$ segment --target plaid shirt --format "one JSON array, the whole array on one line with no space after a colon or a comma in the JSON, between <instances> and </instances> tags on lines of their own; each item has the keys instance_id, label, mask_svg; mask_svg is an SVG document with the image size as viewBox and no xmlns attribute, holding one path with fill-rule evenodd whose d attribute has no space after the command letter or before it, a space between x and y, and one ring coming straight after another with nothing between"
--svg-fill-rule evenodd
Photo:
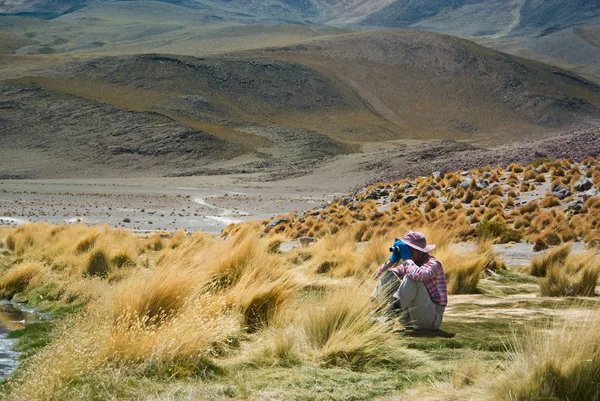
<instances>
[{"instance_id":1,"label":"plaid shirt","mask_svg":"<svg viewBox=\"0 0 600 401\"><path fill-rule=\"evenodd\" d=\"M428 255L421 266L417 266L412 260L406 260L403 264L391 269L397 276L402 277L406 275L414 281L424 282L430 298L433 302L442 306L447 306L447 285L444 272L441 263L431 255Z\"/></svg>"}]
</instances>

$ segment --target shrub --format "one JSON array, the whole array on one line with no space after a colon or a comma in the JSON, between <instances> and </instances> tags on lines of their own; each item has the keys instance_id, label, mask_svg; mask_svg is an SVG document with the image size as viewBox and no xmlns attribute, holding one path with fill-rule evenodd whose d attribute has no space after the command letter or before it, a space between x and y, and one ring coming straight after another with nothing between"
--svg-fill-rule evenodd
<instances>
[{"instance_id":1,"label":"shrub","mask_svg":"<svg viewBox=\"0 0 600 401\"><path fill-rule=\"evenodd\" d=\"M433 197L426 202L424 209L425 213L428 213L437 208L441 206L441 203L437 198Z\"/></svg>"},{"instance_id":2,"label":"shrub","mask_svg":"<svg viewBox=\"0 0 600 401\"><path fill-rule=\"evenodd\" d=\"M525 205L520 207L518 209L521 215L528 213L531 213L536 211L539 210L539 205L536 201L532 201Z\"/></svg>"},{"instance_id":3,"label":"shrub","mask_svg":"<svg viewBox=\"0 0 600 401\"><path fill-rule=\"evenodd\" d=\"M110 263L117 268L121 268L126 266L135 265L135 263L132 259L128 251L126 250L122 250L118 252L110 259Z\"/></svg>"},{"instance_id":4,"label":"shrub","mask_svg":"<svg viewBox=\"0 0 600 401\"><path fill-rule=\"evenodd\" d=\"M16 246L16 243L14 237L11 235L9 235L6 239L6 245L9 250L14 251Z\"/></svg>"},{"instance_id":5,"label":"shrub","mask_svg":"<svg viewBox=\"0 0 600 401\"><path fill-rule=\"evenodd\" d=\"M524 169L519 163L512 163L507 167L507 171L510 171L516 173L521 173L525 170Z\"/></svg>"},{"instance_id":6,"label":"shrub","mask_svg":"<svg viewBox=\"0 0 600 401\"><path fill-rule=\"evenodd\" d=\"M291 301L295 287L289 280L280 280L275 282L255 283L251 286L246 285L240 293L241 298L239 301L243 318L244 328L249 333L253 333L265 328L270 324L281 310Z\"/></svg>"},{"instance_id":7,"label":"shrub","mask_svg":"<svg viewBox=\"0 0 600 401\"><path fill-rule=\"evenodd\" d=\"M145 277L139 279L135 282L128 282L117 296L113 308L113 322L127 325L140 323L147 325L162 324L166 320L182 309L187 297L191 294L195 284L191 279L189 271L177 271L173 269L166 268L154 272Z\"/></svg>"},{"instance_id":8,"label":"shrub","mask_svg":"<svg viewBox=\"0 0 600 401\"><path fill-rule=\"evenodd\" d=\"M551 160L545 157L536 157L531 163L531 165L535 168L537 168L543 165L543 164L551 162Z\"/></svg>"},{"instance_id":9,"label":"shrub","mask_svg":"<svg viewBox=\"0 0 600 401\"><path fill-rule=\"evenodd\" d=\"M109 266L108 259L105 252L101 249L97 249L91 253L85 266L83 274L86 276L107 277L109 270Z\"/></svg>"},{"instance_id":10,"label":"shrub","mask_svg":"<svg viewBox=\"0 0 600 401\"><path fill-rule=\"evenodd\" d=\"M485 219L478 223L475 229L475 234L477 238L484 240L494 239L501 243L517 242L522 241L523 235L520 231L507 227L506 222L499 220L492 221L492 220Z\"/></svg>"},{"instance_id":11,"label":"shrub","mask_svg":"<svg viewBox=\"0 0 600 401\"><path fill-rule=\"evenodd\" d=\"M355 257L356 243L352 241L353 233L350 229L346 229L334 235L327 235L314 246L315 257L312 262L314 271L319 274L328 273L334 276L341 277L347 277L355 275L363 275L367 272L360 265L360 261Z\"/></svg>"},{"instance_id":12,"label":"shrub","mask_svg":"<svg viewBox=\"0 0 600 401\"><path fill-rule=\"evenodd\" d=\"M524 172L523 176L523 180L525 180L526 181L535 179L537 175L534 170L528 170Z\"/></svg>"},{"instance_id":13,"label":"shrub","mask_svg":"<svg viewBox=\"0 0 600 401\"><path fill-rule=\"evenodd\" d=\"M156 234L150 238L147 244L147 248L154 251L159 251L163 249L164 248L164 244L163 240L160 236L160 235Z\"/></svg>"},{"instance_id":14,"label":"shrub","mask_svg":"<svg viewBox=\"0 0 600 401\"><path fill-rule=\"evenodd\" d=\"M562 240L558 233L554 232L547 232L542 237L545 243L549 246L556 246L561 244Z\"/></svg>"}]
</instances>

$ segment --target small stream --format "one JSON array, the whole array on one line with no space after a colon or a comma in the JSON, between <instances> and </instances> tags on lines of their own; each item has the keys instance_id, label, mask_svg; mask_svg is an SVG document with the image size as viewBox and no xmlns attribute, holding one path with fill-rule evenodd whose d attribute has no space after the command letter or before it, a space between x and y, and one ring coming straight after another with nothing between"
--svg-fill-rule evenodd
<instances>
[{"instance_id":1,"label":"small stream","mask_svg":"<svg viewBox=\"0 0 600 401\"><path fill-rule=\"evenodd\" d=\"M15 340L6 337L9 332L23 328L28 324L37 321L36 316L32 313L19 309L12 303L5 301L0 303L0 379L1 379L12 373L18 365L18 358L19 354L12 349Z\"/></svg>"}]
</instances>

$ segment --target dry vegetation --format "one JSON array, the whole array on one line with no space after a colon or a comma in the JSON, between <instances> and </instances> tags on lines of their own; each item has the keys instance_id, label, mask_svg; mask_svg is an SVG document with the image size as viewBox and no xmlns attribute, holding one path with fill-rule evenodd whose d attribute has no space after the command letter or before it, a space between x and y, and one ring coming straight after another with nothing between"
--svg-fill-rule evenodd
<instances>
[{"instance_id":1,"label":"dry vegetation","mask_svg":"<svg viewBox=\"0 0 600 401\"><path fill-rule=\"evenodd\" d=\"M268 229L262 222L230 226L220 239L202 233L140 236L106 227L32 225L0 230L0 289L3 295L54 315L46 345L37 345L6 384L1 399L14 400L111 399L368 399L378 397L396 399L408 391L436 394L435 389L442 386L449 399L596 399L599 395L585 383L599 383L597 317L575 312L598 309L594 298L600 269L595 249L573 254L570 241L581 240L595 246L599 198L590 196L576 212L529 198L506 208L505 201L523 196L522 184L550 173L573 191L579 177L571 162L545 162L532 166L511 165L506 169L483 169L469 173L473 180L463 185L467 177L457 173L378 185L321 209L286 217L289 221ZM456 338L410 338L390 331L388 326L375 323L371 274L389 255L388 249L395 237L410 229L421 230L436 247L435 255L444 265L451 294L472 294L473 303L452 297L442 329L456 333ZM523 240L557 246L519 271L508 269L492 244ZM280 244L306 234L318 237L316 243L281 253ZM588 160L582 175L598 181L600 166L597 160ZM531 286L539 287L540 301L529 297L506 300L505 296L532 292ZM566 297L588 297L561 314ZM519 319L501 314L504 308L521 310ZM460 243L473 239L475 246L466 250ZM489 187L476 189L484 177ZM560 316L549 327L548 316ZM511 183L489 188L490 183ZM489 381L499 383L490 391Z\"/></svg>"}]
</instances>

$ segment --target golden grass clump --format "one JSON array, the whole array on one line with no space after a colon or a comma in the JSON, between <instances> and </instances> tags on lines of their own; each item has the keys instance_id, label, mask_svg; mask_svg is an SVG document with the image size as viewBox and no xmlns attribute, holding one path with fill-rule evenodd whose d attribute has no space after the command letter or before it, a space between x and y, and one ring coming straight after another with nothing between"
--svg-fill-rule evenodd
<instances>
[{"instance_id":1,"label":"golden grass clump","mask_svg":"<svg viewBox=\"0 0 600 401\"><path fill-rule=\"evenodd\" d=\"M545 330L541 330L530 327L521 338L514 339L511 348L511 357L506 367L506 373L502 380L494 387L495 399L509 401L549 400L597 400L599 396L598 383L600 383L600 333L600 311L597 309L589 314L582 313L576 320L567 320L562 323L554 323Z\"/></svg>"},{"instance_id":2,"label":"golden grass clump","mask_svg":"<svg viewBox=\"0 0 600 401\"><path fill-rule=\"evenodd\" d=\"M553 207L558 206L561 204L559 199L553 196L548 196L541 200L540 206L543 208L549 208Z\"/></svg>"},{"instance_id":3,"label":"golden grass clump","mask_svg":"<svg viewBox=\"0 0 600 401\"><path fill-rule=\"evenodd\" d=\"M98 238L99 234L98 232L92 232L82 237L77 243L75 247L76 254L77 253L83 253L89 251L93 247L95 243Z\"/></svg>"},{"instance_id":4,"label":"golden grass clump","mask_svg":"<svg viewBox=\"0 0 600 401\"><path fill-rule=\"evenodd\" d=\"M441 206L441 202L436 198L434 197L432 197L426 201L424 208L425 213L428 213L436 209Z\"/></svg>"},{"instance_id":5,"label":"golden grass clump","mask_svg":"<svg viewBox=\"0 0 600 401\"><path fill-rule=\"evenodd\" d=\"M137 278L134 282L128 282L116 296L113 305L113 320L122 322L126 320L132 323L138 321L144 324L150 325L162 322L166 319L171 317L182 308L186 300L193 291L196 284L194 277L189 270L177 270L170 268L162 268Z\"/></svg>"},{"instance_id":6,"label":"golden grass clump","mask_svg":"<svg viewBox=\"0 0 600 401\"><path fill-rule=\"evenodd\" d=\"M541 257L537 257L532 260L529 270L529 274L538 277L545 277L548 270L551 266L555 265L559 265L563 264L569 255L571 251L572 244L568 243L556 248Z\"/></svg>"},{"instance_id":7,"label":"golden grass clump","mask_svg":"<svg viewBox=\"0 0 600 401\"><path fill-rule=\"evenodd\" d=\"M108 275L110 268L110 264L107 256L105 251L101 249L96 249L89 255L87 263L84 267L83 272L84 276L88 276L105 277Z\"/></svg>"},{"instance_id":8,"label":"golden grass clump","mask_svg":"<svg viewBox=\"0 0 600 401\"><path fill-rule=\"evenodd\" d=\"M551 265L547 268L546 275L540 282L540 291L542 295L549 296L594 296L600 273L600 261L596 257L595 250L587 252L569 255L564 262L557 262Z\"/></svg>"},{"instance_id":9,"label":"golden grass clump","mask_svg":"<svg viewBox=\"0 0 600 401\"><path fill-rule=\"evenodd\" d=\"M317 305L306 305L304 309L297 311L300 331L310 353L324 366L336 366L348 368L354 370L361 370L369 366L393 361L398 354L396 342L392 334L385 331L386 327L382 325L374 325L372 321L372 312L369 291L363 286L338 290L328 294L325 299Z\"/></svg>"},{"instance_id":10,"label":"golden grass clump","mask_svg":"<svg viewBox=\"0 0 600 401\"><path fill-rule=\"evenodd\" d=\"M9 296L11 296L16 293L24 291L36 274L40 274L43 270L43 265L36 263L22 263L12 268L0 277L0 287L3 293Z\"/></svg>"},{"instance_id":11,"label":"golden grass clump","mask_svg":"<svg viewBox=\"0 0 600 401\"><path fill-rule=\"evenodd\" d=\"M533 170L528 170L523 173L523 180L528 181L530 180L534 180L537 176L536 172Z\"/></svg>"},{"instance_id":12,"label":"golden grass clump","mask_svg":"<svg viewBox=\"0 0 600 401\"><path fill-rule=\"evenodd\" d=\"M433 254L442 264L446 276L449 294L470 294L475 293L483 272L488 268L494 270L504 267L504 262L497 256L490 245L482 245L476 250L465 252L461 252L454 247L445 247L440 249L436 249Z\"/></svg>"},{"instance_id":13,"label":"golden grass clump","mask_svg":"<svg viewBox=\"0 0 600 401\"><path fill-rule=\"evenodd\" d=\"M314 247L314 257L311 263L315 273L319 274L328 273L336 277L347 277L358 273L356 266L357 261L355 257L356 244L353 240L357 235L350 229L344 229L334 235L327 235L320 240Z\"/></svg>"}]
</instances>

